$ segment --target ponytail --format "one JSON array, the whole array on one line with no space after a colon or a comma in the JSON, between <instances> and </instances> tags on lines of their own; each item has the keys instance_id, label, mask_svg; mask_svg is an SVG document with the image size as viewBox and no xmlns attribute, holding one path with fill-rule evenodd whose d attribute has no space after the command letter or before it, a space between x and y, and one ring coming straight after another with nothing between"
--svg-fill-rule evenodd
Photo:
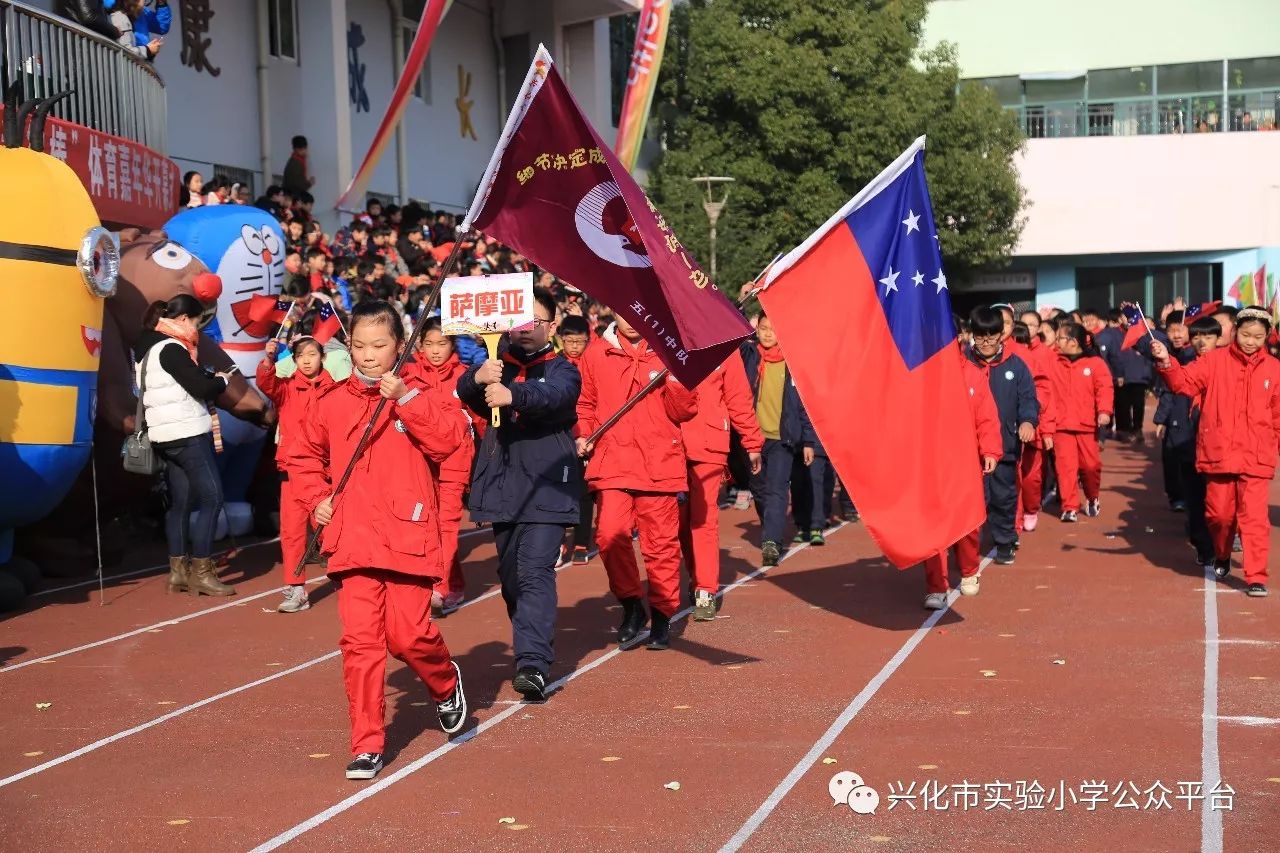
<instances>
[{"instance_id":1,"label":"ponytail","mask_svg":"<svg viewBox=\"0 0 1280 853\"><path fill-rule=\"evenodd\" d=\"M142 325L143 330L154 330L161 318L167 318L190 317L197 320L202 316L204 309L201 303L193 295L182 293L167 301L155 301L148 306L143 316Z\"/></svg>"}]
</instances>

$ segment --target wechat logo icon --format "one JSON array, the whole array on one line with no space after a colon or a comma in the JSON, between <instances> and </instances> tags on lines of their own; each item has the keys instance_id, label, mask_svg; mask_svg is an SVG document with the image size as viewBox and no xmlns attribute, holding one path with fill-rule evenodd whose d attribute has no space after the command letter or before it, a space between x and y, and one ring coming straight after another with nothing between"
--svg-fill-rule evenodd
<instances>
[{"instance_id":1,"label":"wechat logo icon","mask_svg":"<svg viewBox=\"0 0 1280 853\"><path fill-rule=\"evenodd\" d=\"M856 813L865 815L874 814L879 804L879 794L875 789L867 785L859 774L848 771L843 771L834 775L829 782L828 791L833 800L833 805L845 805Z\"/></svg>"}]
</instances>

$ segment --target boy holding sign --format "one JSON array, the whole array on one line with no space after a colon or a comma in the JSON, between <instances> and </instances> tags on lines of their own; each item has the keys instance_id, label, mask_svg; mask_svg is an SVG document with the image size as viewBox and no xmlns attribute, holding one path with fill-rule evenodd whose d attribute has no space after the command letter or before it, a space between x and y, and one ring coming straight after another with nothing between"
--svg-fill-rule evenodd
<instances>
[{"instance_id":1,"label":"boy holding sign","mask_svg":"<svg viewBox=\"0 0 1280 853\"><path fill-rule=\"evenodd\" d=\"M531 309L529 321L510 328L508 350L461 375L457 388L460 399L480 416L498 410L497 426L485 431L473 472L469 508L473 522L492 522L498 552L501 587L512 625L517 670L512 686L528 700L543 700L553 653L553 640L557 601L555 568L566 528L578 524L581 476L572 435L581 380L576 366L556 354L549 341L556 329L554 300L546 290L532 288L532 275L476 277L465 289L476 305L488 282L497 282L499 312L502 308L501 291L508 291L507 308L514 308L518 299ZM442 300L443 322L446 331L467 319L454 309L465 310L466 300L453 301L451 285L446 282ZM524 278L523 290L518 292L503 280ZM489 306L493 297L486 295L482 303Z\"/></svg>"}]
</instances>

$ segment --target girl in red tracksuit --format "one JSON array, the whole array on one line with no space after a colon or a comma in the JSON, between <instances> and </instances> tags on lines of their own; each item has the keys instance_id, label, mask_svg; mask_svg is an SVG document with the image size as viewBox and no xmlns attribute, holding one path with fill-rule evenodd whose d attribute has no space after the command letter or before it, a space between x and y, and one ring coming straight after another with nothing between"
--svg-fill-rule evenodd
<instances>
[{"instance_id":1,"label":"girl in red tracksuit","mask_svg":"<svg viewBox=\"0 0 1280 853\"><path fill-rule=\"evenodd\" d=\"M322 393L286 462L298 495L324 529L321 551L328 556L328 572L336 587L342 630L340 646L352 728L351 747L354 758L345 771L348 779L372 779L382 767L385 723L385 667L388 652L403 661L422 679L435 703L442 728L451 735L463 727L468 712L460 671L431 619L431 592L443 575L435 468L455 453L467 434L462 420L440 409L415 366L407 366L400 377L390 372L404 346L403 324L392 306L379 300L359 303L350 317L352 377ZM382 400L388 401L377 418L368 446L357 459L344 491L335 497L332 490L352 459L369 422Z\"/></svg>"},{"instance_id":2,"label":"girl in red tracksuit","mask_svg":"<svg viewBox=\"0 0 1280 853\"><path fill-rule=\"evenodd\" d=\"M1017 520L1019 530L1035 531L1042 500L1043 474L1046 454L1052 450L1057 406L1054 397L1052 376L1056 370L1058 355L1037 336L1030 337L1030 344L1019 344L1014 351L1028 366L1032 374L1040 410L1040 416L1035 439L1023 446L1019 469L1019 509ZM1005 344L1014 343L1011 338Z\"/></svg>"},{"instance_id":3,"label":"girl in red tracksuit","mask_svg":"<svg viewBox=\"0 0 1280 853\"><path fill-rule=\"evenodd\" d=\"M322 347L316 339L305 335L295 340L290 348L297 368L289 378L279 378L276 372L276 358L280 345L275 339L267 344L263 360L259 363L256 373L257 387L269 398L279 413L279 436L276 458L281 480L280 505L280 536L282 551L284 579L287 586L284 599L277 608L277 612L292 613L308 609L310 605L306 590L306 568L297 575L311 531L309 508L300 500L295 483L290 479L286 462L319 395L334 384L334 380L324 368Z\"/></svg>"},{"instance_id":4,"label":"girl in red tracksuit","mask_svg":"<svg viewBox=\"0 0 1280 853\"><path fill-rule=\"evenodd\" d=\"M753 474L759 474L764 437L755 414L752 392L741 355L734 352L696 388L697 416L681 425L688 470L688 496L681 513L680 539L685 562L694 581L694 620L711 622L716 616L715 597L719 590L720 550L718 521L720 488L727 470L731 425L741 435L743 447L748 454Z\"/></svg>"},{"instance_id":5,"label":"girl in red tracksuit","mask_svg":"<svg viewBox=\"0 0 1280 853\"><path fill-rule=\"evenodd\" d=\"M452 339L442 334L440 321L434 318L427 321L426 329L418 349L421 376L436 395L437 405L461 419L468 433L457 450L439 466L439 511L442 560L446 576L432 595L432 609L441 614L457 608L464 599L465 584L458 555L458 536L463 515L464 496L470 481L472 464L475 456L475 433L483 428L483 422L462 405L457 393L458 378L468 370L455 353Z\"/></svg>"},{"instance_id":6,"label":"girl in red tracksuit","mask_svg":"<svg viewBox=\"0 0 1280 853\"><path fill-rule=\"evenodd\" d=\"M963 376L968 392L974 429L977 437L981 466L984 476L992 474L1003 454L1003 442L998 411L986 374L966 357L962 363ZM979 591L978 573L980 566L980 539L981 525L953 546L961 575L960 592L964 595L976 595ZM926 584L925 609L940 610L946 608L949 585L947 573L947 552L945 550L925 560Z\"/></svg>"},{"instance_id":7,"label":"girl in red tracksuit","mask_svg":"<svg viewBox=\"0 0 1280 853\"><path fill-rule=\"evenodd\" d=\"M1170 359L1166 346L1157 341L1152 344L1152 356L1170 390L1188 396L1203 395L1196 446L1196 468L1206 476L1205 512L1215 551L1215 575L1222 580L1229 574L1234 526L1238 526L1244 549L1244 572L1249 596L1265 597L1270 534L1269 489L1280 450L1280 362L1270 356L1264 347L1271 328L1271 316L1266 310L1253 305L1237 313L1234 339L1230 346L1209 351L1186 366Z\"/></svg>"},{"instance_id":8,"label":"girl in red tracksuit","mask_svg":"<svg viewBox=\"0 0 1280 853\"><path fill-rule=\"evenodd\" d=\"M661 650L669 646L669 624L680 605L679 577L680 559L678 493L688 490L688 475L679 425L693 418L697 410L696 396L671 377L624 416L591 448L585 438L664 369L657 355L623 317L617 315L615 324L588 348L580 363L581 389L577 410L579 455L592 454L587 467L587 480L598 501L597 540L612 591L623 606L623 619L617 634L620 645L634 641L649 620L641 600L642 591L631 532L638 527L649 587L648 593L652 614L648 647Z\"/></svg>"},{"instance_id":9,"label":"girl in red tracksuit","mask_svg":"<svg viewBox=\"0 0 1280 853\"><path fill-rule=\"evenodd\" d=\"M1109 425L1114 409L1112 376L1104 360L1096 354L1091 335L1079 324L1063 323L1057 333L1059 358L1053 377L1057 415L1053 446L1063 522L1074 523L1081 508L1078 484L1083 479L1085 498L1084 511L1086 516L1096 517L1100 512L1101 459L1097 439L1097 427Z\"/></svg>"}]
</instances>

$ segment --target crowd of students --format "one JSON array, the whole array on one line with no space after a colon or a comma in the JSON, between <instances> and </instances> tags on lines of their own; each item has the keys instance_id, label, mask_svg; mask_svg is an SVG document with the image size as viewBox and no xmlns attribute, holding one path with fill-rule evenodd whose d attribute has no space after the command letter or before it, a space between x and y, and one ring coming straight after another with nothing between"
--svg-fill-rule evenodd
<instances>
[{"instance_id":1,"label":"crowd of students","mask_svg":"<svg viewBox=\"0 0 1280 853\"><path fill-rule=\"evenodd\" d=\"M381 766L385 653L407 661L435 698L443 728L454 733L467 717L462 675L430 615L450 612L465 602L468 581L457 553L462 520L491 527L498 553L498 576L512 626L515 690L530 700L544 700L554 656L557 569L599 557L622 614L615 638L627 645L646 635L649 649L669 648L671 620L688 596L696 622L715 619L720 581L719 512L728 506L757 509L762 565L776 566L790 545L824 545L824 529L858 515L816 435L768 316L754 315L755 335L694 389L671 377L600 436L595 430L664 369L656 353L629 323L570 287L540 275L533 327L509 334L498 359L463 354L465 340L446 336L430 316L403 370L391 372L408 339L409 301L361 291L352 299L347 328L352 374L338 382L325 369L325 347L301 327L288 343L295 370L286 377L277 368L282 346L272 342L257 372L259 387L279 409L280 520L286 594L279 612L307 610L306 577L325 570L337 586L345 677L352 721L352 778L372 778ZM1269 532L1267 491L1280 447L1280 348L1267 311L1214 305L1168 308L1157 323L1116 312L1015 311L1010 305L982 306L956 321L987 503L985 525L995 563L1012 564L1022 536L1045 529L1040 517L1048 505L1063 525L1101 513L1101 442L1142 443L1146 397L1157 395L1156 424L1170 509L1184 513L1197 561L1223 579L1230 575L1233 540L1240 533L1247 594L1265 596ZM953 545L961 595L978 594L982 528ZM946 551L925 562L926 609L945 608L950 588ZM465 251L473 268L517 263L511 253L477 238ZM454 224L444 215L420 231L423 243L448 242ZM368 449L353 464L360 435L384 400ZM367 213L377 234L396 215L371 205ZM315 526L324 527L318 552L304 554ZM351 463L351 478L337 501L332 487ZM358 227L330 244L359 246Z\"/></svg>"}]
</instances>

